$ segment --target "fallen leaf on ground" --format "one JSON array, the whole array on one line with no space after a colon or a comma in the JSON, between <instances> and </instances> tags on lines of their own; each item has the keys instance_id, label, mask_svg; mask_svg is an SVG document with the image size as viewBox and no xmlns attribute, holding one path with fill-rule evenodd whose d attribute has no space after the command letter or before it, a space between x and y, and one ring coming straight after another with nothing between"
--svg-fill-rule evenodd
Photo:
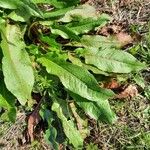
<instances>
[{"instance_id":1,"label":"fallen leaf on ground","mask_svg":"<svg viewBox=\"0 0 150 150\"><path fill-rule=\"evenodd\" d=\"M135 38L132 38L132 36L128 34L128 33L124 31L122 26L121 25L117 25L113 24L114 25L109 25L97 30L97 34L103 35L104 36L108 36L106 37L110 36L114 37L118 42L120 45L120 47L123 47L129 44L132 44Z\"/></svg>"},{"instance_id":2,"label":"fallen leaf on ground","mask_svg":"<svg viewBox=\"0 0 150 150\"><path fill-rule=\"evenodd\" d=\"M119 6L122 7L128 6L134 1L132 0L119 0Z\"/></svg>"},{"instance_id":3,"label":"fallen leaf on ground","mask_svg":"<svg viewBox=\"0 0 150 150\"><path fill-rule=\"evenodd\" d=\"M118 94L115 98L121 99L130 98L134 97L138 95L138 91L135 85L131 85L127 86L120 94Z\"/></svg>"},{"instance_id":4,"label":"fallen leaf on ground","mask_svg":"<svg viewBox=\"0 0 150 150\"><path fill-rule=\"evenodd\" d=\"M118 41L121 47L123 47L129 44L133 43L133 39L129 34L124 32L119 32L121 33L116 34L116 38Z\"/></svg>"},{"instance_id":5,"label":"fallen leaf on ground","mask_svg":"<svg viewBox=\"0 0 150 150\"><path fill-rule=\"evenodd\" d=\"M40 101L36 107L28 118L28 124L27 128L28 130L28 134L30 138L31 142L34 141L34 130L35 126L39 123L40 119L39 111L40 107L42 101Z\"/></svg>"},{"instance_id":6,"label":"fallen leaf on ground","mask_svg":"<svg viewBox=\"0 0 150 150\"><path fill-rule=\"evenodd\" d=\"M120 87L120 84L116 81L118 80L112 79L111 81L104 83L103 87L109 89L116 89Z\"/></svg>"},{"instance_id":7,"label":"fallen leaf on ground","mask_svg":"<svg viewBox=\"0 0 150 150\"><path fill-rule=\"evenodd\" d=\"M107 25L109 26L104 26L104 27L97 31L97 35L98 34L105 36L109 36L113 34L117 34L121 31L122 27L118 25Z\"/></svg>"}]
</instances>

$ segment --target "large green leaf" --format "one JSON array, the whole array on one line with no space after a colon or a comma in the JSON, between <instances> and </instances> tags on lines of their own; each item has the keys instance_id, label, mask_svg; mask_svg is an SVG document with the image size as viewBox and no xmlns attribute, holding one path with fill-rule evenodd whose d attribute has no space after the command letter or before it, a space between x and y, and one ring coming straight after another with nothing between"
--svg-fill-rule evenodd
<instances>
[{"instance_id":1,"label":"large green leaf","mask_svg":"<svg viewBox=\"0 0 150 150\"><path fill-rule=\"evenodd\" d=\"M84 19L88 18L92 18L96 20L98 16L98 13L97 13L95 8L94 7L87 4L83 4L85 5L80 5L74 9L67 12L64 17L60 19L60 21L65 22L71 22L74 18L75 17L83 18Z\"/></svg>"},{"instance_id":2,"label":"large green leaf","mask_svg":"<svg viewBox=\"0 0 150 150\"><path fill-rule=\"evenodd\" d=\"M10 0L7 0L3 1L5 0L0 0L0 7L8 9L17 9L17 6L19 2L18 0L14 1Z\"/></svg>"},{"instance_id":3,"label":"large green leaf","mask_svg":"<svg viewBox=\"0 0 150 150\"><path fill-rule=\"evenodd\" d=\"M57 132L55 128L54 127L50 125L48 129L46 131L44 137L47 143L50 143L51 147L55 150L59 150L59 145L56 141Z\"/></svg>"},{"instance_id":4,"label":"large green leaf","mask_svg":"<svg viewBox=\"0 0 150 150\"><path fill-rule=\"evenodd\" d=\"M92 48L96 49L103 48L103 49L108 48L119 48L120 46L119 42L113 38L111 37L106 37L98 35L92 35L94 36L88 35L83 35L81 39L81 45L84 46L84 47L90 49L88 48L94 49Z\"/></svg>"},{"instance_id":5,"label":"large green leaf","mask_svg":"<svg viewBox=\"0 0 150 150\"><path fill-rule=\"evenodd\" d=\"M51 27L51 32L54 34L59 35L66 39L72 39L76 41L80 41L79 35L78 37L72 30L71 30L67 27L62 25L58 25L56 24L52 26Z\"/></svg>"},{"instance_id":6,"label":"large green leaf","mask_svg":"<svg viewBox=\"0 0 150 150\"><path fill-rule=\"evenodd\" d=\"M44 106L43 105L40 111L40 114L43 120L47 121L48 125L48 129L46 131L44 135L44 137L47 143L49 143L53 149L57 150L59 149L59 145L56 140L57 135L57 131L52 125L53 119L54 121L54 116L53 116L51 111L49 110Z\"/></svg>"},{"instance_id":7,"label":"large green leaf","mask_svg":"<svg viewBox=\"0 0 150 150\"><path fill-rule=\"evenodd\" d=\"M63 8L76 5L77 4L81 1L77 0L72 0L74 1L70 0L33 0L34 3L44 3L45 4L46 3L51 5L55 7L56 8Z\"/></svg>"},{"instance_id":8,"label":"large green leaf","mask_svg":"<svg viewBox=\"0 0 150 150\"><path fill-rule=\"evenodd\" d=\"M107 24L110 19L110 17L108 15L104 14L102 14L99 18L95 19L92 18L82 19L78 22L73 22L68 24L67 27L76 34L78 34L76 35L86 33L98 26L101 27Z\"/></svg>"},{"instance_id":9,"label":"large green leaf","mask_svg":"<svg viewBox=\"0 0 150 150\"><path fill-rule=\"evenodd\" d=\"M71 10L75 7L74 6L70 6L70 7L59 9L54 10L49 12L44 13L44 18L59 18L64 15L67 11Z\"/></svg>"},{"instance_id":10,"label":"large green leaf","mask_svg":"<svg viewBox=\"0 0 150 150\"><path fill-rule=\"evenodd\" d=\"M72 145L76 148L82 147L83 145L83 140L79 132L76 128L72 120L68 120L63 113L63 109L59 103L58 101L54 101L53 105L52 106L52 110L56 112L58 117L61 119L63 128L66 135L69 140L69 143L74 144Z\"/></svg>"},{"instance_id":11,"label":"large green leaf","mask_svg":"<svg viewBox=\"0 0 150 150\"><path fill-rule=\"evenodd\" d=\"M98 35L94 36L84 35L81 40L81 45L85 47L87 49L85 50L84 48L83 56L84 54L86 64L90 64L95 66L101 70L104 71L118 73L129 73L133 71L137 71L142 69L146 66L144 64L138 61L135 57L128 53L124 51L118 50L118 49L120 46L117 41L112 38L103 37Z\"/></svg>"},{"instance_id":12,"label":"large green leaf","mask_svg":"<svg viewBox=\"0 0 150 150\"><path fill-rule=\"evenodd\" d=\"M8 16L8 18L10 18L12 20L16 21L25 22L27 20L21 16L17 14L16 15L16 11L12 11Z\"/></svg>"},{"instance_id":13,"label":"large green leaf","mask_svg":"<svg viewBox=\"0 0 150 150\"><path fill-rule=\"evenodd\" d=\"M91 6L86 4L87 5L83 5L79 6L76 8L67 12L64 17L59 20L61 22L72 22L66 25L66 27L67 27L72 31L77 34L86 33L91 30L98 26L103 26L111 19L110 16L109 16L105 14L100 15L96 12L95 8ZM73 22L70 21L75 21Z\"/></svg>"},{"instance_id":14,"label":"large green leaf","mask_svg":"<svg viewBox=\"0 0 150 150\"><path fill-rule=\"evenodd\" d=\"M103 121L108 123L112 123L116 121L116 117L113 111L112 111L108 102L108 100L103 101L91 102L84 98L78 95L71 92L69 92L72 97L73 97L76 102L85 112L86 113L92 118L98 120Z\"/></svg>"},{"instance_id":15,"label":"large green leaf","mask_svg":"<svg viewBox=\"0 0 150 150\"><path fill-rule=\"evenodd\" d=\"M16 1L8 0L4 0L6 1L0 0L0 7L8 9L15 9L16 16L15 14L16 17L17 15L20 16L26 20L27 20L32 16L34 16L42 18L43 16L42 12L39 9L32 1L33 0L14 0Z\"/></svg>"},{"instance_id":16,"label":"large green leaf","mask_svg":"<svg viewBox=\"0 0 150 150\"><path fill-rule=\"evenodd\" d=\"M113 96L114 95L112 91L100 88L96 80L92 74L91 74L85 69L79 66L71 64L72 63L65 62L57 58L54 58L50 56L46 56L48 57L43 57L38 59L38 60L42 65L46 67L48 73L55 75L59 77L63 85L69 90L91 101L96 101L105 100Z\"/></svg>"},{"instance_id":17,"label":"large green leaf","mask_svg":"<svg viewBox=\"0 0 150 150\"><path fill-rule=\"evenodd\" d=\"M70 61L74 64L82 67L87 69L88 70L92 71L94 74L101 74L107 76L111 75L107 73L98 69L98 68L92 65L85 64L78 58L73 56L69 53L68 52L68 57Z\"/></svg>"},{"instance_id":18,"label":"large green leaf","mask_svg":"<svg viewBox=\"0 0 150 150\"><path fill-rule=\"evenodd\" d=\"M8 91L3 81L3 79L1 75L0 78L0 107L4 108L5 110L5 115L9 118L5 118L8 119L13 122L15 121L16 117L16 112L15 103L15 99L13 95Z\"/></svg>"},{"instance_id":19,"label":"large green leaf","mask_svg":"<svg viewBox=\"0 0 150 150\"><path fill-rule=\"evenodd\" d=\"M24 48L25 48L25 45L23 41L23 36L21 32L19 27L15 25L5 24L6 23L2 24L1 25L1 33L2 39L1 46L3 53L4 56L2 62L2 66L4 77L5 83L7 88L12 94L16 96L20 103L23 105L28 101L26 100L31 100L31 93L34 82L34 78L33 71L31 65L30 59L27 53Z\"/></svg>"},{"instance_id":20,"label":"large green leaf","mask_svg":"<svg viewBox=\"0 0 150 150\"><path fill-rule=\"evenodd\" d=\"M104 14L102 14L99 18L95 20L95 19L90 18L86 19L82 19L79 21L72 22L66 25L59 25L59 26L55 24L56 25L51 26L52 30L52 31L54 34L58 34L62 36L64 38L69 38L73 39L77 41L81 41L78 39L80 38L76 36L79 34L81 34L86 33L98 26L101 27L99 26L104 26L110 19L110 17L108 15Z\"/></svg>"},{"instance_id":21,"label":"large green leaf","mask_svg":"<svg viewBox=\"0 0 150 150\"><path fill-rule=\"evenodd\" d=\"M109 72L120 73L129 73L134 71L138 71L146 67L145 66L145 65L137 60L137 59L130 54L126 52L119 50L114 49L110 49L106 48L108 49L101 49L90 52L90 51L85 54L85 61L87 64L91 64L95 66L101 70Z\"/></svg>"}]
</instances>

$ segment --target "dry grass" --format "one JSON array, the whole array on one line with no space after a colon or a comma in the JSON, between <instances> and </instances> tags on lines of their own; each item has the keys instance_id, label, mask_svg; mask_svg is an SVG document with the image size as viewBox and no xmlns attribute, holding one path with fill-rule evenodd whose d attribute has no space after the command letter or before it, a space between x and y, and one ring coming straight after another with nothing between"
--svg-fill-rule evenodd
<instances>
[{"instance_id":1,"label":"dry grass","mask_svg":"<svg viewBox=\"0 0 150 150\"><path fill-rule=\"evenodd\" d=\"M113 100L110 102L112 106L118 117L118 122L112 126L101 123L97 123L96 121L88 119L89 121L91 132L90 136L86 138L85 142L87 145L92 142L97 145L99 149L106 150L126 150L130 149L137 150L149 150L150 148L150 108L149 103L150 101L143 97L139 95L140 96L130 100L121 101L117 100ZM148 23L150 20L150 0L90 0L86 2L96 7L97 10L102 13L106 13L111 15L113 19L112 24L119 25L123 26L123 30L130 31L130 27L134 24L142 28L139 29L139 34L144 35L148 32ZM148 80L145 78L146 82Z\"/></svg>"},{"instance_id":2,"label":"dry grass","mask_svg":"<svg viewBox=\"0 0 150 150\"><path fill-rule=\"evenodd\" d=\"M1 135L0 140L0 144L1 148L0 149L5 150L9 150L14 149L14 150L16 149L17 150L19 146L19 139L24 139L23 134L22 134L25 128L25 119L26 117L24 113L18 113L16 120L17 121L13 124L11 123L7 123L1 124L0 128L2 132Z\"/></svg>"},{"instance_id":3,"label":"dry grass","mask_svg":"<svg viewBox=\"0 0 150 150\"><path fill-rule=\"evenodd\" d=\"M139 25L143 25L147 24L148 21L150 21L150 1L148 0L89 0L85 2L90 4L94 6L100 13L106 13L111 15L113 19L113 23L114 22L117 24L121 24L126 28L128 28L130 25L135 24Z\"/></svg>"},{"instance_id":4,"label":"dry grass","mask_svg":"<svg viewBox=\"0 0 150 150\"><path fill-rule=\"evenodd\" d=\"M16 122L13 124L9 123L5 123L0 125L1 134L0 141L0 149L3 150L50 150L50 147L46 144L44 140L43 133L39 131L36 131L36 136L38 141L35 141L32 143L29 142L28 139L26 132L27 125L26 122L26 115L23 113L18 113L17 115Z\"/></svg>"},{"instance_id":5,"label":"dry grass","mask_svg":"<svg viewBox=\"0 0 150 150\"><path fill-rule=\"evenodd\" d=\"M99 148L103 150L122 150L126 149L147 150L150 148L150 128L149 124L150 120L150 112L149 102L144 98L140 96L131 100L121 101L117 100L111 101L113 108L116 113L118 117L118 122L113 125L108 125L101 123L97 124L94 120L89 120L91 130L91 134L90 135L85 141L87 143L93 142L94 144L98 145Z\"/></svg>"}]
</instances>

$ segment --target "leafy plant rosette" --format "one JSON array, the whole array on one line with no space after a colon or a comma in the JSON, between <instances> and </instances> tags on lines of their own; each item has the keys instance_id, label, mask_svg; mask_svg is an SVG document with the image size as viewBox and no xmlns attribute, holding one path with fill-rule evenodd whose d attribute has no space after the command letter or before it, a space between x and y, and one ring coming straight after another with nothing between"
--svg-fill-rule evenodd
<instances>
[{"instance_id":1,"label":"leafy plant rosette","mask_svg":"<svg viewBox=\"0 0 150 150\"><path fill-rule=\"evenodd\" d=\"M130 54L124 51L120 50L120 46L118 42L111 37L105 37L98 35L88 34L92 31L95 32L99 28L106 25L111 19L111 17L105 14L97 14L95 8L86 4L80 6L78 0L73 1L69 0L17 0L13 1L9 0L0 0L0 31L1 35L0 40L0 90L0 108L2 108L1 119L6 120L15 121L16 111L17 109L15 104L18 102L25 107L23 108L32 110L34 103L38 103L32 98L32 93L40 93L42 100L40 110L41 117L46 123L45 139L50 143L51 147L57 150L61 142L65 145L68 144L76 149L82 148L84 139L88 135L86 115L98 121L103 121L108 123L112 123L116 121L116 117L109 105L108 99L113 98L115 94L110 90L101 88L99 84L101 81L101 76L108 76L114 74L118 74L135 72L144 68L146 65L140 62Z\"/></svg>"}]
</instances>

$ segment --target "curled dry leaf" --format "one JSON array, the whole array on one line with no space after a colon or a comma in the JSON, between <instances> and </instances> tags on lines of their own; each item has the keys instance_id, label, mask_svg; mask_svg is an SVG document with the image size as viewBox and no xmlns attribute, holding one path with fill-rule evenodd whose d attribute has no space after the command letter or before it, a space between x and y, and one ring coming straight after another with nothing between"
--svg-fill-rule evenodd
<instances>
[{"instance_id":1,"label":"curled dry leaf","mask_svg":"<svg viewBox=\"0 0 150 150\"><path fill-rule=\"evenodd\" d=\"M114 98L122 99L129 98L130 98L134 97L138 95L138 91L135 85L131 85L127 86L124 90L125 91L123 91Z\"/></svg>"},{"instance_id":2,"label":"curled dry leaf","mask_svg":"<svg viewBox=\"0 0 150 150\"><path fill-rule=\"evenodd\" d=\"M105 36L109 36L113 34L118 34L122 29L122 27L118 25L113 24L113 25L104 26L104 27L97 31L97 35L98 34Z\"/></svg>"},{"instance_id":3,"label":"curled dry leaf","mask_svg":"<svg viewBox=\"0 0 150 150\"><path fill-rule=\"evenodd\" d=\"M118 41L121 47L123 47L129 44L133 43L133 39L129 34L124 32L119 32L121 33L116 34L116 38Z\"/></svg>"},{"instance_id":4,"label":"curled dry leaf","mask_svg":"<svg viewBox=\"0 0 150 150\"><path fill-rule=\"evenodd\" d=\"M131 35L130 36L127 32L123 31L123 27L121 25L117 25L113 24L114 25L109 25L104 27L101 29L97 31L97 35L98 34L105 36L108 36L106 37L111 36L112 36L117 40L120 45L120 47L123 47L129 44L133 43L133 42L135 38L132 38Z\"/></svg>"},{"instance_id":5,"label":"curled dry leaf","mask_svg":"<svg viewBox=\"0 0 150 150\"><path fill-rule=\"evenodd\" d=\"M40 119L39 111L42 100L40 100L40 101L36 107L28 118L28 126L27 126L29 138L30 138L31 142L34 141L34 130L35 126L39 123Z\"/></svg>"},{"instance_id":6,"label":"curled dry leaf","mask_svg":"<svg viewBox=\"0 0 150 150\"><path fill-rule=\"evenodd\" d=\"M103 87L109 89L116 89L120 87L120 84L116 81L118 80L112 79L111 80L111 81L104 83Z\"/></svg>"}]
</instances>

